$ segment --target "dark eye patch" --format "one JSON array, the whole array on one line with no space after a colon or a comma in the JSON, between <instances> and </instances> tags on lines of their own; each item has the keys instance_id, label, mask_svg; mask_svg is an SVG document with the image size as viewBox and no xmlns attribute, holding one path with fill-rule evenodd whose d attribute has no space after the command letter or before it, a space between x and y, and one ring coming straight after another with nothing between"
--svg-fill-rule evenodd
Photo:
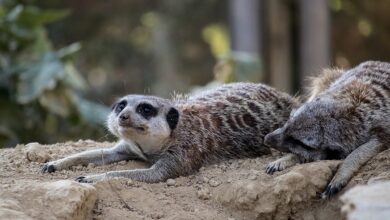
<instances>
[{"instance_id":1,"label":"dark eye patch","mask_svg":"<svg viewBox=\"0 0 390 220\"><path fill-rule=\"evenodd\" d=\"M113 106L112 107L112 111L113 109L115 113L118 114L126 107L127 103L127 101L123 100L119 102Z\"/></svg>"},{"instance_id":2,"label":"dark eye patch","mask_svg":"<svg viewBox=\"0 0 390 220\"><path fill-rule=\"evenodd\" d=\"M305 144L299 140L294 138L290 136L286 138L286 142L288 142L294 145L295 146L297 145L309 151L314 150L313 148Z\"/></svg>"},{"instance_id":3,"label":"dark eye patch","mask_svg":"<svg viewBox=\"0 0 390 220\"><path fill-rule=\"evenodd\" d=\"M141 115L146 119L150 119L152 117L156 116L158 112L157 109L150 104L146 103L140 103L136 108L136 112Z\"/></svg>"}]
</instances>

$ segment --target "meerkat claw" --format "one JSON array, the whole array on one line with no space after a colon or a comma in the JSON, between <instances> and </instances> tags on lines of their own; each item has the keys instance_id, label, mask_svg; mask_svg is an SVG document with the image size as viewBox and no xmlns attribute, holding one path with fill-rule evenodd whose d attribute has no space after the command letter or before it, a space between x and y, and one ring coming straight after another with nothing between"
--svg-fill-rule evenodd
<instances>
[{"instance_id":1,"label":"meerkat claw","mask_svg":"<svg viewBox=\"0 0 390 220\"><path fill-rule=\"evenodd\" d=\"M332 183L328 185L325 190L321 195L322 198L324 199L328 199L332 197L338 193L339 192L340 192L343 187L343 184L332 184Z\"/></svg>"},{"instance_id":2,"label":"meerkat claw","mask_svg":"<svg viewBox=\"0 0 390 220\"><path fill-rule=\"evenodd\" d=\"M41 172L43 173L47 173L45 172L50 173L55 172L55 168L54 165L50 164L46 164L48 163L44 164L41 168Z\"/></svg>"},{"instance_id":3,"label":"meerkat claw","mask_svg":"<svg viewBox=\"0 0 390 220\"><path fill-rule=\"evenodd\" d=\"M88 181L88 179L84 176L80 176L76 178L75 181L82 183L90 183L93 181Z\"/></svg>"},{"instance_id":4,"label":"meerkat claw","mask_svg":"<svg viewBox=\"0 0 390 220\"><path fill-rule=\"evenodd\" d=\"M270 175L271 175L275 172L278 171L278 167L277 169L274 164L269 164L266 169L266 173Z\"/></svg>"}]
</instances>

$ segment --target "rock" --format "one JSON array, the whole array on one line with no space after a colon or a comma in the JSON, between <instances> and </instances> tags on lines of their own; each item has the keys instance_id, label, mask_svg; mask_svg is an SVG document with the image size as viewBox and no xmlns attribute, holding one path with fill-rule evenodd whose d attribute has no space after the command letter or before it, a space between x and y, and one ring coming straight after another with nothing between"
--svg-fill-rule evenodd
<instances>
[{"instance_id":1,"label":"rock","mask_svg":"<svg viewBox=\"0 0 390 220\"><path fill-rule=\"evenodd\" d=\"M134 181L130 179L127 181L126 180L126 185L129 186L134 186Z\"/></svg>"},{"instance_id":2,"label":"rock","mask_svg":"<svg viewBox=\"0 0 390 220\"><path fill-rule=\"evenodd\" d=\"M153 219L160 219L164 217L164 213L162 212L156 212L154 213L153 213L149 216Z\"/></svg>"},{"instance_id":3,"label":"rock","mask_svg":"<svg viewBox=\"0 0 390 220\"><path fill-rule=\"evenodd\" d=\"M321 161L294 166L289 172L283 174L277 173L271 178L256 178L256 180L250 180L246 179L225 184L217 189L214 197L225 206L239 210L250 211L255 213L257 219L287 219L291 212L301 206L302 202L314 199L318 199L318 194L322 192L331 178L340 161ZM335 216L327 216L332 218Z\"/></svg>"},{"instance_id":4,"label":"rock","mask_svg":"<svg viewBox=\"0 0 390 220\"><path fill-rule=\"evenodd\" d=\"M27 144L24 150L25 154L27 160L31 162L36 162L43 163L47 162L51 159L49 155L44 147L38 143L34 142L34 143Z\"/></svg>"},{"instance_id":5,"label":"rock","mask_svg":"<svg viewBox=\"0 0 390 220\"><path fill-rule=\"evenodd\" d=\"M167 186L175 186L176 185L176 181L173 179L168 179L166 182Z\"/></svg>"},{"instance_id":6,"label":"rock","mask_svg":"<svg viewBox=\"0 0 390 220\"><path fill-rule=\"evenodd\" d=\"M24 213L23 213L22 209L23 210L18 201L11 199L0 199L0 219L28 219L26 220L32 219Z\"/></svg>"},{"instance_id":7,"label":"rock","mask_svg":"<svg viewBox=\"0 0 390 220\"><path fill-rule=\"evenodd\" d=\"M347 219L360 220L369 219L373 220L377 220L388 219L390 215L390 181L386 181L384 182L377 182L367 185L359 185L354 187L341 196L340 199L344 204L342 207L342 211L347 217Z\"/></svg>"},{"instance_id":8,"label":"rock","mask_svg":"<svg viewBox=\"0 0 390 220\"><path fill-rule=\"evenodd\" d=\"M0 219L74 219L85 219L90 215L95 203L97 196L95 188L91 185L78 183L74 181L66 180L51 182L38 182L32 181L24 185L18 185L6 190L0 190L1 197L0 200Z\"/></svg>"},{"instance_id":9,"label":"rock","mask_svg":"<svg viewBox=\"0 0 390 220\"><path fill-rule=\"evenodd\" d=\"M199 199L206 200L210 199L211 195L210 196L210 192L208 188L204 187L205 188L200 188L197 192L197 196Z\"/></svg>"}]
</instances>

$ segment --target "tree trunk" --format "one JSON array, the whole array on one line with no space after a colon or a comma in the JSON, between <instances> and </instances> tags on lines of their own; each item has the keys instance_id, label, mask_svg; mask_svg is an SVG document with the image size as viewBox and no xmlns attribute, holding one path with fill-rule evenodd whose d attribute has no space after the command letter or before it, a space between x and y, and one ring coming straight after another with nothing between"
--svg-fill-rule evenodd
<instances>
[{"instance_id":1,"label":"tree trunk","mask_svg":"<svg viewBox=\"0 0 390 220\"><path fill-rule=\"evenodd\" d=\"M293 74L291 51L291 42L292 34L291 36L290 8L285 0L266 0L264 6L267 10L264 10L266 14L266 29L264 33L267 37L265 38L266 52L266 59L267 70L266 74L268 75L267 80L271 85L280 90L287 92L292 92L292 72Z\"/></svg>"},{"instance_id":2,"label":"tree trunk","mask_svg":"<svg viewBox=\"0 0 390 220\"><path fill-rule=\"evenodd\" d=\"M230 22L232 42L232 50L234 51L247 52L257 54L259 54L259 47L260 37L259 32L260 28L259 19L259 0L230 0L229 2Z\"/></svg>"},{"instance_id":3,"label":"tree trunk","mask_svg":"<svg viewBox=\"0 0 390 220\"><path fill-rule=\"evenodd\" d=\"M328 0L300 0L300 54L300 87L304 86L308 76L316 75L323 68L329 66L329 50L330 45L329 40L329 23L330 18L327 4Z\"/></svg>"}]
</instances>

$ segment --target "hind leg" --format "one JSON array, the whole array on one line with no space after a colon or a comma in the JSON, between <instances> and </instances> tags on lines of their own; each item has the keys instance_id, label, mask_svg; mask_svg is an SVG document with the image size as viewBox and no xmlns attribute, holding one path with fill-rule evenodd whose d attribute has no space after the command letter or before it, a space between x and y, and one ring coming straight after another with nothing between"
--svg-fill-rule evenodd
<instances>
[{"instance_id":1,"label":"hind leg","mask_svg":"<svg viewBox=\"0 0 390 220\"><path fill-rule=\"evenodd\" d=\"M339 192L347 183L351 178L355 172L357 172L362 165L363 165L374 156L383 150L383 145L377 139L373 139L368 142L360 146L351 153L346 158L327 187L325 191L322 193L322 197L325 198L330 197Z\"/></svg>"}]
</instances>

